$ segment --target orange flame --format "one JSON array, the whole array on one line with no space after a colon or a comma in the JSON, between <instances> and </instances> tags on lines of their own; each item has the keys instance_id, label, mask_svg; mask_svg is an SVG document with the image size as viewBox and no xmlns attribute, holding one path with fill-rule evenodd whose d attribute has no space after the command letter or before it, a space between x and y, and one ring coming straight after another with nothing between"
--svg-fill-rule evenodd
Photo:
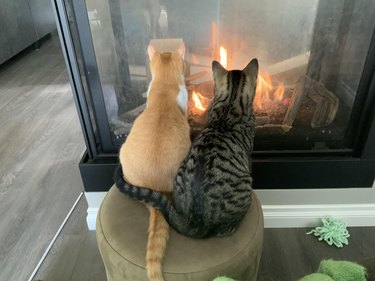
<instances>
[{"instance_id":1,"label":"orange flame","mask_svg":"<svg viewBox=\"0 0 375 281\"><path fill-rule=\"evenodd\" d=\"M205 99L197 92L193 91L192 94L192 98L194 102L196 108L201 111L205 111L207 109L202 105L201 100Z\"/></svg>"},{"instance_id":2,"label":"orange flame","mask_svg":"<svg viewBox=\"0 0 375 281\"><path fill-rule=\"evenodd\" d=\"M269 74L265 73L264 76L263 78L263 76L259 74L258 76L257 83L257 94L267 95L268 98L270 92L273 88L272 82L270 77Z\"/></svg>"},{"instance_id":3,"label":"orange flame","mask_svg":"<svg viewBox=\"0 0 375 281\"><path fill-rule=\"evenodd\" d=\"M278 100L281 101L284 95L285 89L285 88L284 84L281 83L277 88L274 93L275 100L276 99Z\"/></svg>"},{"instance_id":4,"label":"orange flame","mask_svg":"<svg viewBox=\"0 0 375 281\"><path fill-rule=\"evenodd\" d=\"M283 83L278 84L274 85L269 74L267 73L260 73L258 76L256 94L254 102L254 107L259 109L263 109L265 104L269 103L271 101L278 101L283 102L285 87ZM212 22L211 27L211 34L212 56L213 59L217 59L218 54L219 56L220 63L223 67L227 68L229 63L228 52L226 48L220 45L219 52L217 52L217 26L216 22ZM197 108L201 110L205 110L201 103L203 96L200 100L193 92L193 99Z\"/></svg>"},{"instance_id":5,"label":"orange flame","mask_svg":"<svg viewBox=\"0 0 375 281\"><path fill-rule=\"evenodd\" d=\"M222 45L220 48L220 64L225 68L227 68L227 62L228 58L227 55L227 51Z\"/></svg>"},{"instance_id":6,"label":"orange flame","mask_svg":"<svg viewBox=\"0 0 375 281\"><path fill-rule=\"evenodd\" d=\"M282 100L284 95L285 89L285 87L283 83L279 84L276 89L273 84L269 74L267 73L261 73L263 74L258 74L257 84L256 95L254 102L254 106L259 109L263 109L263 105L269 101L271 100L271 94L273 91L273 100L280 101Z\"/></svg>"}]
</instances>

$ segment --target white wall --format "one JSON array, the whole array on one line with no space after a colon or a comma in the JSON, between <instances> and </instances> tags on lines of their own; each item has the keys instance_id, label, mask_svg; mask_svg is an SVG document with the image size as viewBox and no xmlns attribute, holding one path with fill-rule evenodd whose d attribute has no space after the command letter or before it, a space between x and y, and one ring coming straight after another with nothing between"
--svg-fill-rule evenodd
<instances>
[{"instance_id":1,"label":"white wall","mask_svg":"<svg viewBox=\"0 0 375 281\"><path fill-rule=\"evenodd\" d=\"M256 193L262 205L265 219L265 227L308 227L320 225L320 219L327 216L331 216L342 220L350 226L375 226L375 181L373 187L369 188L328 189L309 189L287 190L256 190Z\"/></svg>"},{"instance_id":2,"label":"white wall","mask_svg":"<svg viewBox=\"0 0 375 281\"><path fill-rule=\"evenodd\" d=\"M276 227L280 228L287 227L310 227L320 225L320 219L326 216L330 216L341 219L350 226L375 226L375 181L372 188L325 189L269 190L257 190L255 191L262 205L266 229ZM94 230L97 213L102 202L107 192L86 192L85 195L89 205L88 210L87 222L90 230Z\"/></svg>"}]
</instances>

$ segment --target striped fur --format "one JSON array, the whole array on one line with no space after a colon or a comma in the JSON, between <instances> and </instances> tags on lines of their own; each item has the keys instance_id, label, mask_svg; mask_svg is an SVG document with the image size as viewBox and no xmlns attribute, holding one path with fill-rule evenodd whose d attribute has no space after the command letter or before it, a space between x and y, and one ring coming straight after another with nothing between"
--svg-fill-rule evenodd
<instances>
[{"instance_id":1,"label":"striped fur","mask_svg":"<svg viewBox=\"0 0 375 281\"><path fill-rule=\"evenodd\" d=\"M250 155L252 151L255 128L255 118L252 105L254 96L258 71L258 62L254 58L244 70L227 71L217 62L213 62L213 68L215 87L215 98L209 110L207 127L194 142L190 151L178 170L173 187L173 203L162 193L146 188L142 188L131 185L123 180L121 168L117 169L115 175L115 181L120 191L136 199L149 204L160 211L171 226L180 233L195 238L202 238L228 235L235 232L250 206L252 188L251 165Z\"/></svg>"}]
</instances>

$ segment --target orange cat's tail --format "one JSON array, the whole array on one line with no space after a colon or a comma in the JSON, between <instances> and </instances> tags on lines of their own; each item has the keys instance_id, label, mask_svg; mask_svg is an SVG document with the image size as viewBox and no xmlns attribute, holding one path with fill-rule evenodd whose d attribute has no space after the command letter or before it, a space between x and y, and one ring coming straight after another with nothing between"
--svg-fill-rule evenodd
<instances>
[{"instance_id":1,"label":"orange cat's tail","mask_svg":"<svg viewBox=\"0 0 375 281\"><path fill-rule=\"evenodd\" d=\"M149 207L150 215L150 220L148 238L146 260L146 266L148 278L151 281L164 281L162 273L162 261L167 244L167 242L169 235L169 226L160 212L154 208Z\"/></svg>"}]
</instances>

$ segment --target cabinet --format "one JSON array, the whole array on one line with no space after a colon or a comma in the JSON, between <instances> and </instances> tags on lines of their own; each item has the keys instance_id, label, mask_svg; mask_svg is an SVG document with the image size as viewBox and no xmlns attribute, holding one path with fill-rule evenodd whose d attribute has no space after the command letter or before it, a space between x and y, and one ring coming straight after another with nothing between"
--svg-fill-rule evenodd
<instances>
[{"instance_id":1,"label":"cabinet","mask_svg":"<svg viewBox=\"0 0 375 281\"><path fill-rule=\"evenodd\" d=\"M0 0L0 64L4 62L18 53L35 42L55 29L55 21L51 3L50 0Z\"/></svg>"}]
</instances>

